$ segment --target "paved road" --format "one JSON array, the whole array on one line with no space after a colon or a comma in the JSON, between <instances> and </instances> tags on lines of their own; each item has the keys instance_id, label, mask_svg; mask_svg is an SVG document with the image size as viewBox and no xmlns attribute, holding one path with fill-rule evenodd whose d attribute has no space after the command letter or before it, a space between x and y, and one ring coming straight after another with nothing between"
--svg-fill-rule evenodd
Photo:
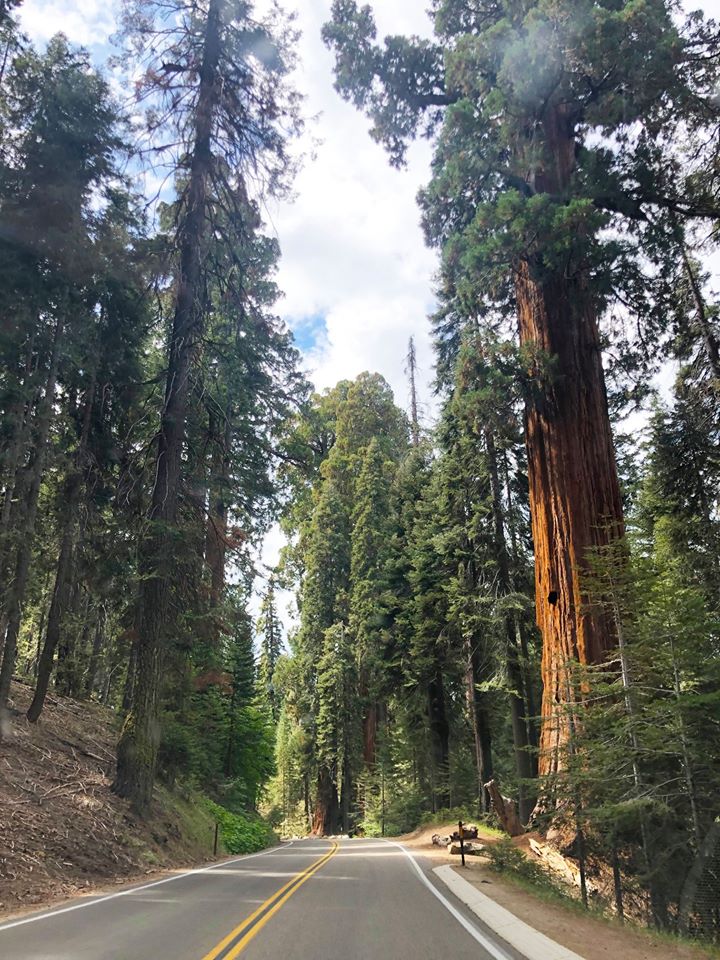
<instances>
[{"instance_id":1,"label":"paved road","mask_svg":"<svg viewBox=\"0 0 720 960\"><path fill-rule=\"evenodd\" d=\"M99 898L81 899L57 910L0 924L0 959L5 960L236 960L407 960L515 960L513 953L493 945L490 938L419 860L412 860L400 846L373 840L303 840L256 855Z\"/></svg>"}]
</instances>

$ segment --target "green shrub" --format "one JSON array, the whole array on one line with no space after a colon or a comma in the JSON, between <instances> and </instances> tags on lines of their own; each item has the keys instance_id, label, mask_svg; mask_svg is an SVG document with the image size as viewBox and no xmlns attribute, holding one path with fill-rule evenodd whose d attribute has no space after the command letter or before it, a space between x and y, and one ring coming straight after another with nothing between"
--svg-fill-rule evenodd
<instances>
[{"instance_id":1,"label":"green shrub","mask_svg":"<svg viewBox=\"0 0 720 960\"><path fill-rule=\"evenodd\" d=\"M566 892L561 886L548 872L545 868L538 863L529 859L523 852L514 845L510 839L506 838L493 845L487 847L485 853L490 860L491 869L497 872L511 874L532 885L551 889L555 892L565 896Z\"/></svg>"},{"instance_id":2,"label":"green shrub","mask_svg":"<svg viewBox=\"0 0 720 960\"><path fill-rule=\"evenodd\" d=\"M208 800L207 805L209 811L219 824L221 837L226 850L232 854L244 854L259 851L269 846L277 839L271 827L262 818L248 814L241 814L232 812L212 801Z\"/></svg>"}]
</instances>

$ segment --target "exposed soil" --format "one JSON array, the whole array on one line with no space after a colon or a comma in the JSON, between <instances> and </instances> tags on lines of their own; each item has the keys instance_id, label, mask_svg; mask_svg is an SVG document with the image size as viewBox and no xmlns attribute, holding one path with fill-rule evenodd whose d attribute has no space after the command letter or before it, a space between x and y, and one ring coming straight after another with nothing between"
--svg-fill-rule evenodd
<instances>
[{"instance_id":1,"label":"exposed soil","mask_svg":"<svg viewBox=\"0 0 720 960\"><path fill-rule=\"evenodd\" d=\"M449 855L445 849L432 845L432 834L450 834L457 824L422 828L401 839L404 845L440 863L452 863L464 879L476 886L484 894L539 931L587 960L705 960L709 957L720 958L720 952L661 939L641 929L582 913L580 909L545 899L492 870L487 859L482 857L467 858L465 870L459 864L459 857ZM526 850L532 856L529 846L529 835L514 839L515 845ZM485 834L480 830L479 842L489 845L499 842L497 837Z\"/></svg>"},{"instance_id":2,"label":"exposed soil","mask_svg":"<svg viewBox=\"0 0 720 960\"><path fill-rule=\"evenodd\" d=\"M193 803L158 790L151 818L140 822L130 811L127 803L112 794L110 788L117 735L115 714L99 704L50 697L39 723L30 725L24 717L33 690L16 682L12 688L13 716L0 746L0 917L95 890L98 886L131 881L170 867L193 865L210 857L212 850L212 826L206 813Z\"/></svg>"}]
</instances>

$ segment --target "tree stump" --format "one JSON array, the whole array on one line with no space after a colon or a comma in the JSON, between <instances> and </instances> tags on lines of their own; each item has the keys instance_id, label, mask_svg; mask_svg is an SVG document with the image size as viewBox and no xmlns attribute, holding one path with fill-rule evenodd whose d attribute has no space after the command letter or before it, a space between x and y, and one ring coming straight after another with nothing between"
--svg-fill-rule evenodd
<instances>
[{"instance_id":1,"label":"tree stump","mask_svg":"<svg viewBox=\"0 0 720 960\"><path fill-rule=\"evenodd\" d=\"M492 780L484 785L491 799L494 810L504 830L512 837L520 835L524 833L524 829L521 823L518 815L517 806L513 800L503 797L495 780Z\"/></svg>"}]
</instances>

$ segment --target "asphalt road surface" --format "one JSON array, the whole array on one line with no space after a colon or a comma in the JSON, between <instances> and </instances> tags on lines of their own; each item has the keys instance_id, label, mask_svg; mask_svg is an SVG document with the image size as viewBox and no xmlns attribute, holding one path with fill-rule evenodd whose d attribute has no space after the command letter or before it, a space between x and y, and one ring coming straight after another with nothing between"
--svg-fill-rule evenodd
<instances>
[{"instance_id":1,"label":"asphalt road surface","mask_svg":"<svg viewBox=\"0 0 720 960\"><path fill-rule=\"evenodd\" d=\"M484 930L419 858L410 857L400 846L377 840L302 840L258 854L99 897L82 898L63 907L0 924L0 960L235 960L238 956L245 960L516 960L516 956Z\"/></svg>"}]
</instances>

